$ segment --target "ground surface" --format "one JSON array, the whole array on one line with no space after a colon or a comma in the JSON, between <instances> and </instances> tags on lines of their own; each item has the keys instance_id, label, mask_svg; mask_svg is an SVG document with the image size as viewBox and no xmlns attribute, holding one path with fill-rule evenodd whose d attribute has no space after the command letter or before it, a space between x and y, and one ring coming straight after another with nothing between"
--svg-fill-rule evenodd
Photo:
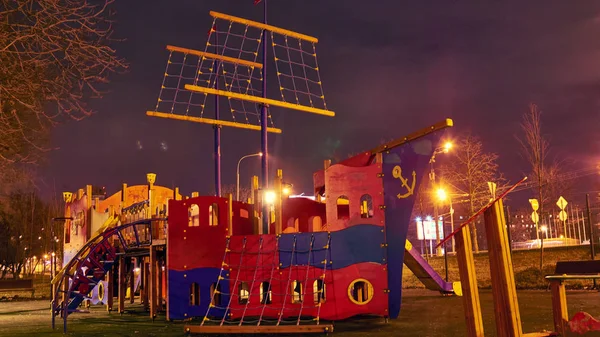
<instances>
[{"instance_id":1,"label":"ground surface","mask_svg":"<svg viewBox=\"0 0 600 337\"><path fill-rule=\"evenodd\" d=\"M404 290L402 310L399 318L385 325L382 319L369 319L335 323L335 331L331 336L405 336L409 337L446 336L465 336L464 318L461 299L457 297L443 297L435 292L418 289ZM73 314L68 320L69 336L184 336L182 323L169 323L164 320L164 316L159 316L153 323L139 305L122 316L114 312L109 314L101 307L92 307L91 313L83 313ZM62 321L57 320L57 330L53 331L50 326L49 301L0 302L0 336L62 336ZM552 330L551 296L548 291L519 291L519 305L521 309L521 318L524 332ZM600 294L596 291L572 291L567 294L570 316L581 309L597 317L600 313ZM491 291L483 289L480 293L486 336L495 336Z\"/></svg>"}]
</instances>

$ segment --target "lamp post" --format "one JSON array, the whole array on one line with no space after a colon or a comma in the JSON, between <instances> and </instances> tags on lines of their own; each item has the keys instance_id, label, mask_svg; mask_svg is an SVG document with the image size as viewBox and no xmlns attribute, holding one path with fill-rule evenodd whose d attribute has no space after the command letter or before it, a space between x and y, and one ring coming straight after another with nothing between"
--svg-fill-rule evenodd
<instances>
[{"instance_id":1,"label":"lamp post","mask_svg":"<svg viewBox=\"0 0 600 337\"><path fill-rule=\"evenodd\" d=\"M452 201L452 196L467 196L470 194L456 194L448 193L444 188L439 188L436 192L438 199L442 202L448 200L450 208L449 212L450 216L451 232L452 234L454 231L454 211ZM448 268L447 263L447 255L446 242L444 245L444 252L446 272L446 281L448 280L447 271ZM454 235L452 238L452 252L455 252L455 246ZM437 225L436 223L436 228L438 228Z\"/></svg>"},{"instance_id":2,"label":"lamp post","mask_svg":"<svg viewBox=\"0 0 600 337\"><path fill-rule=\"evenodd\" d=\"M240 175L239 170L241 161L246 158L258 156L262 157L263 156L263 152L259 152L257 153L246 155L240 158L237 164L236 177L237 175L236 190L236 200L239 201L240 201L240 193L239 189L240 181Z\"/></svg>"},{"instance_id":3,"label":"lamp post","mask_svg":"<svg viewBox=\"0 0 600 337\"><path fill-rule=\"evenodd\" d=\"M429 177L433 188L435 188L435 178L436 180L434 168L435 158L437 154L444 153L448 153L451 148L454 145L450 142L446 142L442 147L435 149L429 162L430 166L430 172ZM440 238L439 226L437 226L438 212L437 204L434 202L434 213L433 217L436 224L435 229L436 227L436 244L439 244ZM437 257L442 255L441 251L442 247L437 247Z\"/></svg>"}]
</instances>

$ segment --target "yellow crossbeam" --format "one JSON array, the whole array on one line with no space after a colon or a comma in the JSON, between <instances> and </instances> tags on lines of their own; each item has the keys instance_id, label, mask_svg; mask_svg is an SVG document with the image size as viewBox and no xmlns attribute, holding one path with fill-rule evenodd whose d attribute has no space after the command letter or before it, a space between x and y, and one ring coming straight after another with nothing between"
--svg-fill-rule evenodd
<instances>
[{"instance_id":1,"label":"yellow crossbeam","mask_svg":"<svg viewBox=\"0 0 600 337\"><path fill-rule=\"evenodd\" d=\"M233 16L212 11L210 11L210 15L215 18L231 21L261 29L267 30L276 33L296 38L310 42L315 43L319 43L317 38L306 35L292 31L269 25L237 17Z\"/></svg>"},{"instance_id":2,"label":"yellow crossbeam","mask_svg":"<svg viewBox=\"0 0 600 337\"><path fill-rule=\"evenodd\" d=\"M187 90L209 94L218 95L242 100L286 108L307 112L333 117L336 114L332 111L310 107L297 104L293 104L276 100L249 95L236 93L228 91L220 90L192 85L186 84L184 88Z\"/></svg>"},{"instance_id":3,"label":"yellow crossbeam","mask_svg":"<svg viewBox=\"0 0 600 337\"><path fill-rule=\"evenodd\" d=\"M236 64L244 65L249 67L253 67L257 68L262 69L262 64L241 59L224 56L216 54L189 49L175 46L167 45L166 49L170 51L182 52L183 53L195 55L202 57L207 57L205 58L216 60L220 60L231 63Z\"/></svg>"},{"instance_id":4,"label":"yellow crossbeam","mask_svg":"<svg viewBox=\"0 0 600 337\"><path fill-rule=\"evenodd\" d=\"M258 125L240 123L222 120L218 120L206 118L195 117L175 114L171 113L158 112L154 111L147 111L145 115L149 116L163 118L186 121L200 123L238 128L258 131L262 128ZM267 132L279 134L282 133L282 130L278 128L268 127Z\"/></svg>"}]
</instances>

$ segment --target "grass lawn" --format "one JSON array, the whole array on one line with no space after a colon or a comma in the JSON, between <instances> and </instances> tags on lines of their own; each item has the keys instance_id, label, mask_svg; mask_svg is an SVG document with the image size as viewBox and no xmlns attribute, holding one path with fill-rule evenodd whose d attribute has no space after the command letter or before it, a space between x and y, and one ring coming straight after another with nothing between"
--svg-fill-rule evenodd
<instances>
[{"instance_id":1,"label":"grass lawn","mask_svg":"<svg viewBox=\"0 0 600 337\"><path fill-rule=\"evenodd\" d=\"M405 336L409 337L444 336L465 336L464 318L461 297L444 297L435 292L421 289L409 289L404 291L402 310L399 318L386 324L379 318L374 318L336 322L333 335L346 336ZM161 314L153 323L139 304L123 315L113 312L109 314L101 307L92 307L91 313L76 313L68 318L69 336L184 336L182 322L166 322ZM62 321L57 321L57 330L53 331L50 327L49 301L18 301L16 302L0 302L0 336L62 336ZM551 298L549 291L537 290L519 291L519 304L521 311L521 318L524 332L552 330ZM568 291L567 297L570 317L579 310L586 311L595 316L600 315L600 294L596 291ZM486 336L495 336L492 296L490 290L480 290L481 303Z\"/></svg>"},{"instance_id":2,"label":"grass lawn","mask_svg":"<svg viewBox=\"0 0 600 337\"><path fill-rule=\"evenodd\" d=\"M590 250L589 245L585 246L576 246L544 248L543 270L541 273L539 268L540 262L540 249L526 250L514 250L512 253L512 259L516 285L517 289L547 289L548 283L543 276L554 273L555 267L557 261L573 260L590 260ZM476 275L479 287L485 289L491 288L491 281L489 263L489 257L486 251L474 255L474 259ZM405 267L403 270L403 288L424 288L423 284L419 281L409 269ZM459 281L459 274L458 267L455 255L448 255L448 276L449 281ZM444 256L440 257L429 257L428 262L443 278L445 275ZM594 283L590 280L573 280L566 284L569 289L583 289L590 288ZM597 246L597 252L600 247Z\"/></svg>"}]
</instances>

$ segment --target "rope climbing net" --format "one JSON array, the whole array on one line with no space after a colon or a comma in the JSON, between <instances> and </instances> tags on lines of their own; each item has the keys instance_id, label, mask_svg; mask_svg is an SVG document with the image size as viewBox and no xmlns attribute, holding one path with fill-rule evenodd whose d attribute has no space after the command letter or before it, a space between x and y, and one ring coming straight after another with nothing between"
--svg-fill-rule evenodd
<instances>
[{"instance_id":1,"label":"rope climbing net","mask_svg":"<svg viewBox=\"0 0 600 337\"><path fill-rule=\"evenodd\" d=\"M321 305L326 299L326 275L327 267L330 263L330 236L327 232L298 236L294 234L285 234L276 236L244 237L229 237L218 281L213 285L210 304L200 326L294 326L319 325ZM283 237L285 244L280 244Z\"/></svg>"},{"instance_id":2,"label":"rope climbing net","mask_svg":"<svg viewBox=\"0 0 600 337\"><path fill-rule=\"evenodd\" d=\"M316 55L316 38L275 27L220 13L210 12L213 19L205 47L203 51L171 46L167 46L169 55L155 110L146 112L151 116L183 120L249 129L260 130L260 109L264 106L276 106L331 116L335 116L332 111L327 110ZM281 96L281 101L262 97L263 78L263 64L257 62L262 55L260 47L266 34L270 35ZM215 95L226 97L230 114L220 114L214 99L208 99L208 95ZM268 108L268 132L281 133L275 126Z\"/></svg>"},{"instance_id":3,"label":"rope climbing net","mask_svg":"<svg viewBox=\"0 0 600 337\"><path fill-rule=\"evenodd\" d=\"M275 63L277 72L281 97L284 102L288 102L320 109L327 110L318 64L316 50L316 46L317 40L312 38L296 38L271 32L271 38Z\"/></svg>"}]
</instances>

